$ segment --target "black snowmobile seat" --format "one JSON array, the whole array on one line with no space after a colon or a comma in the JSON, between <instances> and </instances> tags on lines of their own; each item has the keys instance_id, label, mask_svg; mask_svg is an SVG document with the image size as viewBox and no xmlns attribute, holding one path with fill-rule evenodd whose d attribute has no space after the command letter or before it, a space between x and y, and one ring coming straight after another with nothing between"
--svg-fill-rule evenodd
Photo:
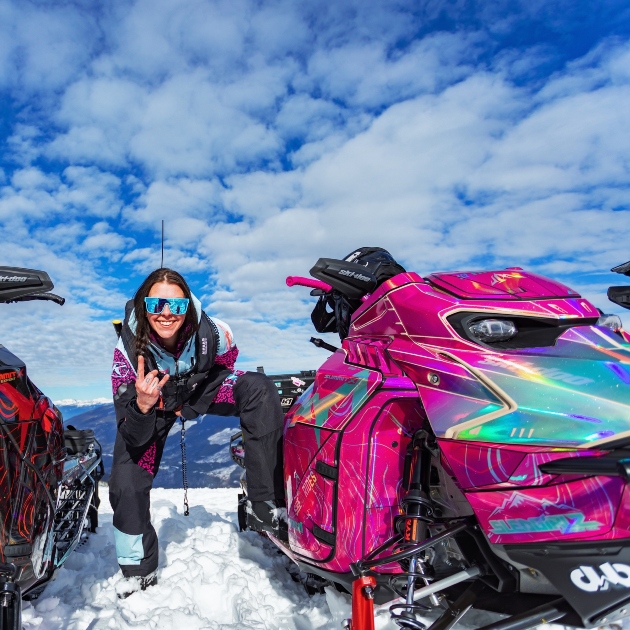
<instances>
[{"instance_id":1,"label":"black snowmobile seat","mask_svg":"<svg viewBox=\"0 0 630 630\"><path fill-rule=\"evenodd\" d=\"M342 260L321 257L310 271L312 276L327 283L333 287L333 292L321 296L311 315L311 319L317 332L338 332L342 341L348 334L351 316L361 304L361 299L372 292L385 281L406 271L387 250L379 247L363 247L353 251Z\"/></svg>"},{"instance_id":2,"label":"black snowmobile seat","mask_svg":"<svg viewBox=\"0 0 630 630\"><path fill-rule=\"evenodd\" d=\"M0 267L0 303L35 300L49 300L54 301L59 304L63 304L65 299L48 292L55 286L46 272L32 269L13 267L3 267Z\"/></svg>"}]
</instances>

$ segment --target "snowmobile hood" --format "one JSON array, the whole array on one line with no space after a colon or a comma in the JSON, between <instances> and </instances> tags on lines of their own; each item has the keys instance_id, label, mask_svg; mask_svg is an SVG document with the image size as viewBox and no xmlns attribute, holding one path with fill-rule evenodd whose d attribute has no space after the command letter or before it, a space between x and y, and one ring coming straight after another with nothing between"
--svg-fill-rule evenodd
<instances>
[{"instance_id":1,"label":"snowmobile hood","mask_svg":"<svg viewBox=\"0 0 630 630\"><path fill-rule=\"evenodd\" d=\"M493 271L434 273L427 277L428 282L457 296L464 299L473 299L510 300L519 299L526 300L550 298L573 298L580 297L578 293L566 286L550 279L516 268Z\"/></svg>"},{"instance_id":2,"label":"snowmobile hood","mask_svg":"<svg viewBox=\"0 0 630 630\"><path fill-rule=\"evenodd\" d=\"M464 369L475 379L478 389L452 387L451 392L441 391L439 386L420 385L420 393L431 423L443 437L506 444L594 447L619 445L625 438L630 446L630 346L608 328L597 326L583 326L566 330L552 347L496 352L474 352L458 350L444 350L439 354L452 362L454 369Z\"/></svg>"}]
</instances>

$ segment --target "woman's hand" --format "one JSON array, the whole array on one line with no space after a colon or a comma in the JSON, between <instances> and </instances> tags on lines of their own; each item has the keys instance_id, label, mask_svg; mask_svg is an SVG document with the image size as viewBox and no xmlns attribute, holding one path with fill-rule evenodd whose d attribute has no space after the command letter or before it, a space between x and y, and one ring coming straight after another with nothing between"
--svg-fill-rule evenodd
<instances>
[{"instance_id":1,"label":"woman's hand","mask_svg":"<svg viewBox=\"0 0 630 630\"><path fill-rule=\"evenodd\" d=\"M135 384L137 396L137 405L140 411L144 414L148 414L158 401L162 388L169 378L168 374L160 381L157 377L158 371L154 370L150 372L145 376L145 365L144 358L142 355L138 357L138 366L137 379Z\"/></svg>"}]
</instances>

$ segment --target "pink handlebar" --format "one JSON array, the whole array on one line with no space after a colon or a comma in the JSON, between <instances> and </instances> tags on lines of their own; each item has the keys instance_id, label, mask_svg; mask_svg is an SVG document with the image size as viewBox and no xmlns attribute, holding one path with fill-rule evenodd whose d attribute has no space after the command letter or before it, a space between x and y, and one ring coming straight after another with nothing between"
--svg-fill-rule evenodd
<instances>
[{"instance_id":1,"label":"pink handlebar","mask_svg":"<svg viewBox=\"0 0 630 630\"><path fill-rule=\"evenodd\" d=\"M314 289L320 289L326 292L332 291L332 286L328 285L328 284L318 280L296 276L288 276L286 279L287 286L291 287L297 285L307 287Z\"/></svg>"}]
</instances>

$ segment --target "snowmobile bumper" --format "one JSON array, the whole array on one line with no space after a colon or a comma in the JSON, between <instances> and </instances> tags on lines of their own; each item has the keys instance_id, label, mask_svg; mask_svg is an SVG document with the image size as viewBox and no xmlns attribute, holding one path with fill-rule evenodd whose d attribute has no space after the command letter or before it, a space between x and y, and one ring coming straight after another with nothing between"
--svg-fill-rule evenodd
<instances>
[{"instance_id":1,"label":"snowmobile bumper","mask_svg":"<svg viewBox=\"0 0 630 630\"><path fill-rule=\"evenodd\" d=\"M630 611L630 539L623 540L558 543L504 545L503 549L510 560L532 568L544 575L576 612L586 628L613 622L628 615Z\"/></svg>"}]
</instances>

